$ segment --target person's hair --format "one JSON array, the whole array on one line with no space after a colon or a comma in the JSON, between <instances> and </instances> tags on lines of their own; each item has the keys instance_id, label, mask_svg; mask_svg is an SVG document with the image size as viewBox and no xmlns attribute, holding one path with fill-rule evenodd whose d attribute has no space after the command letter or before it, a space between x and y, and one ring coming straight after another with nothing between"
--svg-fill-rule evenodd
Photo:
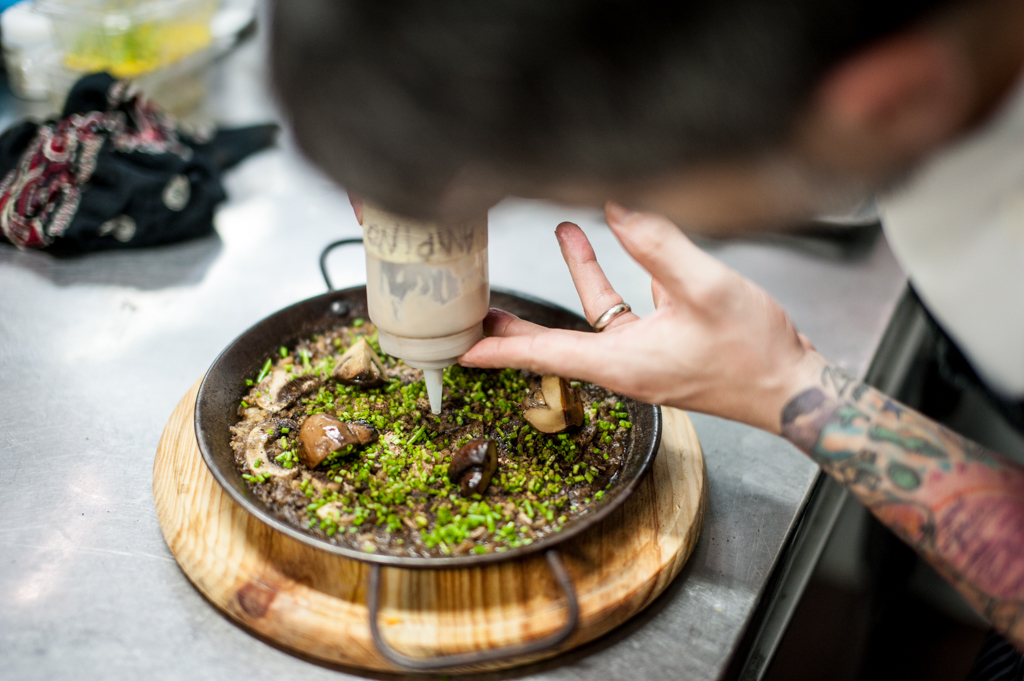
<instances>
[{"instance_id":1,"label":"person's hair","mask_svg":"<svg viewBox=\"0 0 1024 681\"><path fill-rule=\"evenodd\" d=\"M342 185L393 210L412 215L429 214L456 174L475 164L529 185L570 178L615 183L677 170L697 161L755 153L783 142L817 81L846 55L920 19L946 0L277 0L272 20L272 66L275 85L302 151Z\"/></svg>"}]
</instances>

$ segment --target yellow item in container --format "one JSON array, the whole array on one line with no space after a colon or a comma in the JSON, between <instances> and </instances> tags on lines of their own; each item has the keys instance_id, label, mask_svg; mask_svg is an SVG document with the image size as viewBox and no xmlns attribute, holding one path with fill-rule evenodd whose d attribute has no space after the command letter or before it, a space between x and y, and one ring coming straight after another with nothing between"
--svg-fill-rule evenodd
<instances>
[{"instance_id":1,"label":"yellow item in container","mask_svg":"<svg viewBox=\"0 0 1024 681\"><path fill-rule=\"evenodd\" d=\"M208 47L213 42L208 23L181 23L150 22L129 27L124 33L113 34L109 32L91 33L87 29L80 33L73 47L64 57L64 65L73 70L83 72L107 71L118 78L132 78L160 68Z\"/></svg>"},{"instance_id":2,"label":"yellow item in container","mask_svg":"<svg viewBox=\"0 0 1024 681\"><path fill-rule=\"evenodd\" d=\"M210 21L218 5L218 0L35 0L35 10L51 18L62 67L71 72L83 74L105 70L118 78L138 78L158 71L212 47L213 39L210 28Z\"/></svg>"}]
</instances>

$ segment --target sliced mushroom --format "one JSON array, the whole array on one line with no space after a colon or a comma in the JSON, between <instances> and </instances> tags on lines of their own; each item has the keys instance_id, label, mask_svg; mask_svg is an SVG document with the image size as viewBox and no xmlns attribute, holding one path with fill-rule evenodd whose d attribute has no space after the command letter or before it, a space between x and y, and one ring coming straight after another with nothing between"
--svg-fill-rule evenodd
<instances>
[{"instance_id":1,"label":"sliced mushroom","mask_svg":"<svg viewBox=\"0 0 1024 681\"><path fill-rule=\"evenodd\" d=\"M355 517L353 514L346 514L343 510L343 503L336 501L325 504L316 510L316 515L321 519L327 519L332 521L339 525L347 526L351 524Z\"/></svg>"},{"instance_id":2,"label":"sliced mushroom","mask_svg":"<svg viewBox=\"0 0 1024 681\"><path fill-rule=\"evenodd\" d=\"M540 388L532 391L523 402L524 417L534 428L543 433L558 433L569 427L577 427L583 424L583 408L578 393L565 378L555 376L543 376Z\"/></svg>"},{"instance_id":3,"label":"sliced mushroom","mask_svg":"<svg viewBox=\"0 0 1024 681\"><path fill-rule=\"evenodd\" d=\"M359 419L347 423L348 429L355 437L359 445L365 445L376 441L378 435L374 426L365 420Z\"/></svg>"},{"instance_id":4,"label":"sliced mushroom","mask_svg":"<svg viewBox=\"0 0 1024 681\"><path fill-rule=\"evenodd\" d=\"M317 374L307 374L288 379L286 369L277 366L266 379L260 384L261 390L256 399L257 405L273 414L291 406L303 396L319 388L325 380Z\"/></svg>"},{"instance_id":5,"label":"sliced mushroom","mask_svg":"<svg viewBox=\"0 0 1024 681\"><path fill-rule=\"evenodd\" d=\"M281 409L277 403L277 398L283 386L288 382L287 371L283 368L279 367L275 367L268 376L261 381L258 385L259 390L255 400L257 405L266 410L275 412Z\"/></svg>"},{"instance_id":6,"label":"sliced mushroom","mask_svg":"<svg viewBox=\"0 0 1024 681\"><path fill-rule=\"evenodd\" d=\"M301 477L301 482L306 482L307 485L312 487L317 493L332 492L336 492L341 489L341 485L328 478L326 480L314 475L308 471L303 471Z\"/></svg>"},{"instance_id":7,"label":"sliced mushroom","mask_svg":"<svg viewBox=\"0 0 1024 681\"><path fill-rule=\"evenodd\" d=\"M295 377L286 383L280 390L277 396L277 403L286 408L292 405L305 395L317 390L323 385L324 379L317 374L313 373Z\"/></svg>"},{"instance_id":8,"label":"sliced mushroom","mask_svg":"<svg viewBox=\"0 0 1024 681\"><path fill-rule=\"evenodd\" d=\"M376 440L378 436L377 432L370 423L360 420L346 423L330 415L321 413L312 415L305 420L299 433L299 441L301 445L298 451L299 460L308 467L314 468L340 449L353 445L359 446L368 444Z\"/></svg>"},{"instance_id":9,"label":"sliced mushroom","mask_svg":"<svg viewBox=\"0 0 1024 681\"><path fill-rule=\"evenodd\" d=\"M460 448L453 457L448 469L448 477L451 482L459 484L462 495L468 497L474 494L483 494L498 466L497 450L493 441L485 439L475 439L468 442Z\"/></svg>"},{"instance_id":10,"label":"sliced mushroom","mask_svg":"<svg viewBox=\"0 0 1024 681\"><path fill-rule=\"evenodd\" d=\"M376 387L384 383L386 379L385 367L364 336L354 343L339 359L332 376L343 383L367 388Z\"/></svg>"},{"instance_id":11,"label":"sliced mushroom","mask_svg":"<svg viewBox=\"0 0 1024 681\"><path fill-rule=\"evenodd\" d=\"M285 468L276 462L273 456L266 451L267 441L279 435L282 428L295 428L298 424L288 419L271 418L256 425L249 434L246 441L245 458L249 468L254 474L269 474L274 477L286 480L293 478L297 474L298 470Z\"/></svg>"}]
</instances>

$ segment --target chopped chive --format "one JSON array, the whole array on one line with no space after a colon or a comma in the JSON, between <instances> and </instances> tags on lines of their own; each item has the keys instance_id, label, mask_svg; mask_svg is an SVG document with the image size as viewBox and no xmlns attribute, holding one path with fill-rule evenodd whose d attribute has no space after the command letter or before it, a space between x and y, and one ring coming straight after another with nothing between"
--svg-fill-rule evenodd
<instances>
[{"instance_id":1,"label":"chopped chive","mask_svg":"<svg viewBox=\"0 0 1024 681\"><path fill-rule=\"evenodd\" d=\"M267 358L255 380L256 383L262 382L263 379L270 373L272 365L272 360L269 358Z\"/></svg>"},{"instance_id":2,"label":"chopped chive","mask_svg":"<svg viewBox=\"0 0 1024 681\"><path fill-rule=\"evenodd\" d=\"M422 425L413 435L408 441L407 444L410 445L414 444L421 434L425 431L426 425Z\"/></svg>"},{"instance_id":3,"label":"chopped chive","mask_svg":"<svg viewBox=\"0 0 1024 681\"><path fill-rule=\"evenodd\" d=\"M474 554L510 550L537 541L530 524L537 523L538 536L562 530L569 515L585 511L586 505L599 499L596 481L612 484L594 464L609 459L608 444L621 441L628 414L621 405L609 410L609 403L586 394L587 426L598 434L587 443L578 433L544 434L522 420L519 400L530 391L531 377L513 370L477 371L455 366L444 371L444 383L452 393L443 417L431 415L418 406L425 394L422 382L409 382L402 361L378 351L377 333L354 333L351 328L328 333L322 340L340 350L352 339L366 338L388 369L387 383L378 387L345 385L329 378L338 357L330 354L311 367L314 349L292 348L278 366L272 356L257 380L262 381L280 366L289 378L313 372L326 381L317 391L305 393L295 404L293 419L324 412L345 421L366 420L381 433L378 443L336 451L318 467L329 487L315 482L298 458L299 443L289 438L290 428L279 428L271 442L276 452L253 466L245 480L251 485L278 479L266 470L276 464L303 474L292 484L315 528L339 544L361 549L370 543L358 538L368 531L390 533L392 547L417 545L436 555L450 555L466 544ZM446 474L456 450L469 440L487 436L499 441L506 458L485 494L462 495ZM315 513L326 504L336 504L330 518L321 518ZM458 436L441 434L457 425L462 426ZM259 385L254 392L266 398L270 390Z\"/></svg>"}]
</instances>

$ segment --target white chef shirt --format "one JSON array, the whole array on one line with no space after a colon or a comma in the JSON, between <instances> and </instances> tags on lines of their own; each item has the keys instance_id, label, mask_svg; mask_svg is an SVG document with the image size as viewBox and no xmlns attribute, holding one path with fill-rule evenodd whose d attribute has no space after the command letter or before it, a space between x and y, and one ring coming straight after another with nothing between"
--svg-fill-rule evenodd
<instances>
[{"instance_id":1,"label":"white chef shirt","mask_svg":"<svg viewBox=\"0 0 1024 681\"><path fill-rule=\"evenodd\" d=\"M1024 397L1024 80L1020 82L999 111L981 128L940 151L896 191L878 201L883 226L891 248L928 310L952 337L980 376L993 389L1009 397Z\"/></svg>"}]
</instances>

